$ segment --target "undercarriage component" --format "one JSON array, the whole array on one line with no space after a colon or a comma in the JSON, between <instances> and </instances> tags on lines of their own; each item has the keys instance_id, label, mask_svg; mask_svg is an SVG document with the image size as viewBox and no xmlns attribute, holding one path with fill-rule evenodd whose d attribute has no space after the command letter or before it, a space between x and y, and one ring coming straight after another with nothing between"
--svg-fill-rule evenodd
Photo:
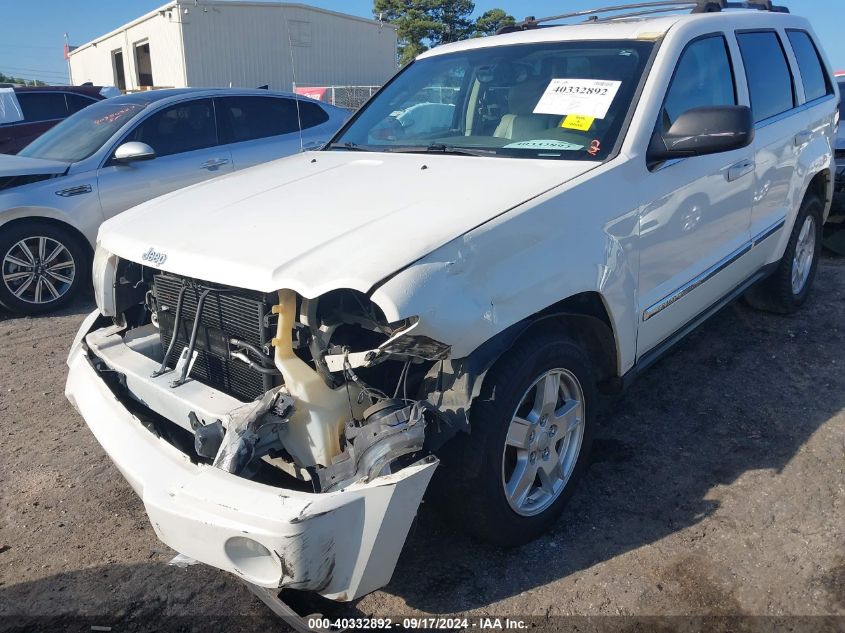
<instances>
[{"instance_id":1,"label":"undercarriage component","mask_svg":"<svg viewBox=\"0 0 845 633\"><path fill-rule=\"evenodd\" d=\"M250 591L257 597L274 613L296 632L301 633L324 633L325 629L312 628L309 624L309 620L321 619L321 614L309 614L304 616L300 615L289 605L281 600L278 589L269 589L244 581Z\"/></svg>"}]
</instances>

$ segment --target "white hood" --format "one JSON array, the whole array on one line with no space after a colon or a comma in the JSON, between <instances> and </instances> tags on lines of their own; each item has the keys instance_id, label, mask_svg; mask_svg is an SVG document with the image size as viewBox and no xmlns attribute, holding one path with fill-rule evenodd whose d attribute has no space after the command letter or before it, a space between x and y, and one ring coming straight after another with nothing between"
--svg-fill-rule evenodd
<instances>
[{"instance_id":1,"label":"white hood","mask_svg":"<svg viewBox=\"0 0 845 633\"><path fill-rule=\"evenodd\" d=\"M98 238L104 248L126 259L142 263L142 255L152 249L165 258L159 269L222 284L268 292L288 288L310 298L339 287L367 291L384 278L492 218L597 166L595 162L540 160L440 155L392 154L336 151L301 154L262 165L172 193L135 207L103 224Z\"/></svg>"}]
</instances>

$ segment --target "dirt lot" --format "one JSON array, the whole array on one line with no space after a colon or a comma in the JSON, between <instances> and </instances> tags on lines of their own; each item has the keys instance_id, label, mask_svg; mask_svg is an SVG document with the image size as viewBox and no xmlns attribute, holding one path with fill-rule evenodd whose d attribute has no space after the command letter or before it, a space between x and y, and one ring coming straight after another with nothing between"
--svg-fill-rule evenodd
<instances>
[{"instance_id":1,"label":"dirt lot","mask_svg":"<svg viewBox=\"0 0 845 633\"><path fill-rule=\"evenodd\" d=\"M839 615L839 619L823 621L827 630L845 630L845 394L845 260L825 258L811 303L799 315L787 318L757 314L738 302L727 307L603 413L592 465L564 518L546 538L518 550L502 551L479 545L454 532L432 509L425 507L407 544L390 586L353 604L353 613L383 616L462 613L507 616L602 615ZM0 516L0 629L21 625L26 616L88 615L94 623L114 626L114 630L159 630L161 616L239 615L226 630L285 630L235 578L200 565L182 569L166 565L174 553L156 540L141 504L63 396L66 351L89 304L83 303L57 316L28 320L0 314ZM216 630L209 619L175 618L182 630ZM33 630L46 630L48 620L29 622Z\"/></svg>"}]
</instances>

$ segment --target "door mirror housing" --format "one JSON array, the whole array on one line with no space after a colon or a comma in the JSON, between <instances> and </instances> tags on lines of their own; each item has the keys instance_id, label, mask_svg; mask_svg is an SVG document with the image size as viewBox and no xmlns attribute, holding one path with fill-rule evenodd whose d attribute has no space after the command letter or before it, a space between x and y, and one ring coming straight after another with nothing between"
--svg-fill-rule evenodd
<instances>
[{"instance_id":1,"label":"door mirror housing","mask_svg":"<svg viewBox=\"0 0 845 633\"><path fill-rule=\"evenodd\" d=\"M716 106L689 110L680 116L666 134L655 131L648 152L648 161L650 165L669 160L689 157L709 155L741 149L750 145L754 137L754 122L751 109L746 106Z\"/></svg>"},{"instance_id":2,"label":"door mirror housing","mask_svg":"<svg viewBox=\"0 0 845 633\"><path fill-rule=\"evenodd\" d=\"M114 154L114 161L118 163L125 164L138 161L150 160L156 158L156 152L152 147L142 142L133 141L124 143L117 148Z\"/></svg>"}]
</instances>

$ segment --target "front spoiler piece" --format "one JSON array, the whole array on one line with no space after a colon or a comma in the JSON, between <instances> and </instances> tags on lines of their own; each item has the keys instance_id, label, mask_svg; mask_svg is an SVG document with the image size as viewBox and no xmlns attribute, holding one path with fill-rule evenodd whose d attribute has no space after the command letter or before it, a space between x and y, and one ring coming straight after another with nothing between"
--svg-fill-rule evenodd
<instances>
[{"instance_id":1,"label":"front spoiler piece","mask_svg":"<svg viewBox=\"0 0 845 633\"><path fill-rule=\"evenodd\" d=\"M260 484L210 466L192 463L185 454L147 430L113 393L90 362L82 334L76 341L68 359L69 374L65 393L120 471L143 501L150 520L159 539L183 555L235 574L250 583L267 588L291 588L314 591L330 599L348 602L379 588L389 582L416 511L438 462L430 456L395 473L329 493L307 493ZM82 328L91 328L95 319L88 318Z\"/></svg>"}]
</instances>

